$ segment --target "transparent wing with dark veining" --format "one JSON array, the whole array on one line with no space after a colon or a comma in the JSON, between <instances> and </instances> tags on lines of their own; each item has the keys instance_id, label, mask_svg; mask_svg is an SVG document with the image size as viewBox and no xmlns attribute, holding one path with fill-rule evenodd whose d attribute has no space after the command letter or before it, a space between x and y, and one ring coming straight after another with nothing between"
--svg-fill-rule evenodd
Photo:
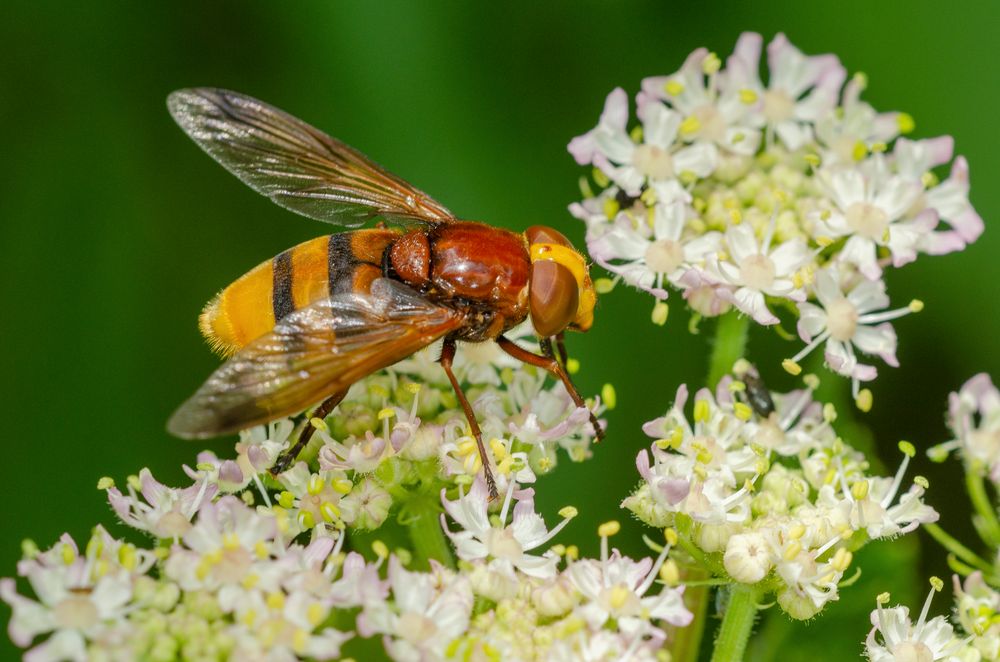
<instances>
[{"instance_id":1,"label":"transparent wing with dark veining","mask_svg":"<svg viewBox=\"0 0 1000 662\"><path fill-rule=\"evenodd\" d=\"M357 227L375 215L400 220L439 223L455 219L450 211L408 183L383 169L358 151L281 110L246 95L215 88L194 88L175 91L168 98L168 109L181 128L206 152L250 187L282 206L313 219L350 227Z\"/></svg>"},{"instance_id":2,"label":"transparent wing with dark veining","mask_svg":"<svg viewBox=\"0 0 1000 662\"><path fill-rule=\"evenodd\" d=\"M190 438L209 437L236 431L299 412L379 369L386 367L408 356L460 326L463 322L459 313L429 301L407 286L388 279L376 279L368 295L354 293L335 296L318 301L283 318L271 332L251 342L215 371L197 392L178 409L168 423L168 429L178 436Z\"/></svg>"}]
</instances>

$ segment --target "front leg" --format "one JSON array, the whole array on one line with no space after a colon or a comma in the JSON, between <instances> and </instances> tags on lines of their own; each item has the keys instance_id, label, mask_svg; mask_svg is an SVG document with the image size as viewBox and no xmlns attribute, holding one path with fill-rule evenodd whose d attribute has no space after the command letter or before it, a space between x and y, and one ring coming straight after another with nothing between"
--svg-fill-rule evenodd
<instances>
[{"instance_id":1,"label":"front leg","mask_svg":"<svg viewBox=\"0 0 1000 662\"><path fill-rule=\"evenodd\" d=\"M522 348L504 336L499 336L496 340L501 349L517 360L544 369L562 381L567 391L577 406L586 408L586 403L572 382L563 365L552 356L540 356ZM601 441L604 437L604 432L594 414L590 411L590 421L593 427L597 441ZM551 353L551 340L547 346Z\"/></svg>"},{"instance_id":2,"label":"front leg","mask_svg":"<svg viewBox=\"0 0 1000 662\"><path fill-rule=\"evenodd\" d=\"M441 353L440 362L447 375L463 409L473 434L476 440L488 490L490 502L498 498L498 492L490 465L490 458L483 442L481 431L473 410L452 370L452 364L456 350L456 343L454 339L449 337L444 340Z\"/></svg>"},{"instance_id":3,"label":"front leg","mask_svg":"<svg viewBox=\"0 0 1000 662\"><path fill-rule=\"evenodd\" d=\"M280 455L271 469L272 475L276 476L286 471L309 442L316 429L311 423L311 418L318 418L323 419L330 414L337 405L344 399L348 392L346 389L332 395L317 407L309 416L305 426L302 430L296 443L291 448Z\"/></svg>"}]
</instances>

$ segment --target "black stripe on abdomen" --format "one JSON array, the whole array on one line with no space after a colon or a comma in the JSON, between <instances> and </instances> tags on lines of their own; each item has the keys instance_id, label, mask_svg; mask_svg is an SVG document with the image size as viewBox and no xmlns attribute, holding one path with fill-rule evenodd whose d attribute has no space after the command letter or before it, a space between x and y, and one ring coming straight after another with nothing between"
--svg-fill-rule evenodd
<instances>
[{"instance_id":1,"label":"black stripe on abdomen","mask_svg":"<svg viewBox=\"0 0 1000 662\"><path fill-rule=\"evenodd\" d=\"M292 258L291 251L286 251L274 257L272 266L273 270L272 303L275 323L294 311L294 305L292 287L293 276L292 271Z\"/></svg>"},{"instance_id":2,"label":"black stripe on abdomen","mask_svg":"<svg viewBox=\"0 0 1000 662\"><path fill-rule=\"evenodd\" d=\"M331 235L328 246L328 283L330 295L352 292L354 270L358 262L354 255L351 244L352 232L344 232Z\"/></svg>"}]
</instances>

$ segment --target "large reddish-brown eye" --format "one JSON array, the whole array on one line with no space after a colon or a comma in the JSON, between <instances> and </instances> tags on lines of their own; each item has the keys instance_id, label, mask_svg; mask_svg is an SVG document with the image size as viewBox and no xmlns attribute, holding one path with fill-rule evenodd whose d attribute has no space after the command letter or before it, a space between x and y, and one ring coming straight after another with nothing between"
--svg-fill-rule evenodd
<instances>
[{"instance_id":1,"label":"large reddish-brown eye","mask_svg":"<svg viewBox=\"0 0 1000 662\"><path fill-rule=\"evenodd\" d=\"M533 263L532 267L530 289L530 312L534 328L540 337L549 337L562 331L575 319L579 302L579 293L576 281L569 269L552 261L538 260Z\"/></svg>"},{"instance_id":2,"label":"large reddish-brown eye","mask_svg":"<svg viewBox=\"0 0 1000 662\"><path fill-rule=\"evenodd\" d=\"M524 232L529 244L544 243L557 244L572 248L571 242L561 233L551 228L544 226L531 226Z\"/></svg>"}]
</instances>

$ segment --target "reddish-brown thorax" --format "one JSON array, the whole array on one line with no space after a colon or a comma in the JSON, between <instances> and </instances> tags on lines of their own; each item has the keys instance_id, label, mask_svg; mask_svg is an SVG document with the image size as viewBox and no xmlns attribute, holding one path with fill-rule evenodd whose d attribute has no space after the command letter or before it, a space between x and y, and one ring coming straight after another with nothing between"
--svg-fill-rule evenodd
<instances>
[{"instance_id":1,"label":"reddish-brown thorax","mask_svg":"<svg viewBox=\"0 0 1000 662\"><path fill-rule=\"evenodd\" d=\"M461 221L424 229L412 230L394 242L390 250L389 263L399 278L436 300L465 308L470 315L468 332L463 332L463 340L483 340L495 337L526 319L528 312L528 291L530 264L526 241L523 235L476 222Z\"/></svg>"}]
</instances>

